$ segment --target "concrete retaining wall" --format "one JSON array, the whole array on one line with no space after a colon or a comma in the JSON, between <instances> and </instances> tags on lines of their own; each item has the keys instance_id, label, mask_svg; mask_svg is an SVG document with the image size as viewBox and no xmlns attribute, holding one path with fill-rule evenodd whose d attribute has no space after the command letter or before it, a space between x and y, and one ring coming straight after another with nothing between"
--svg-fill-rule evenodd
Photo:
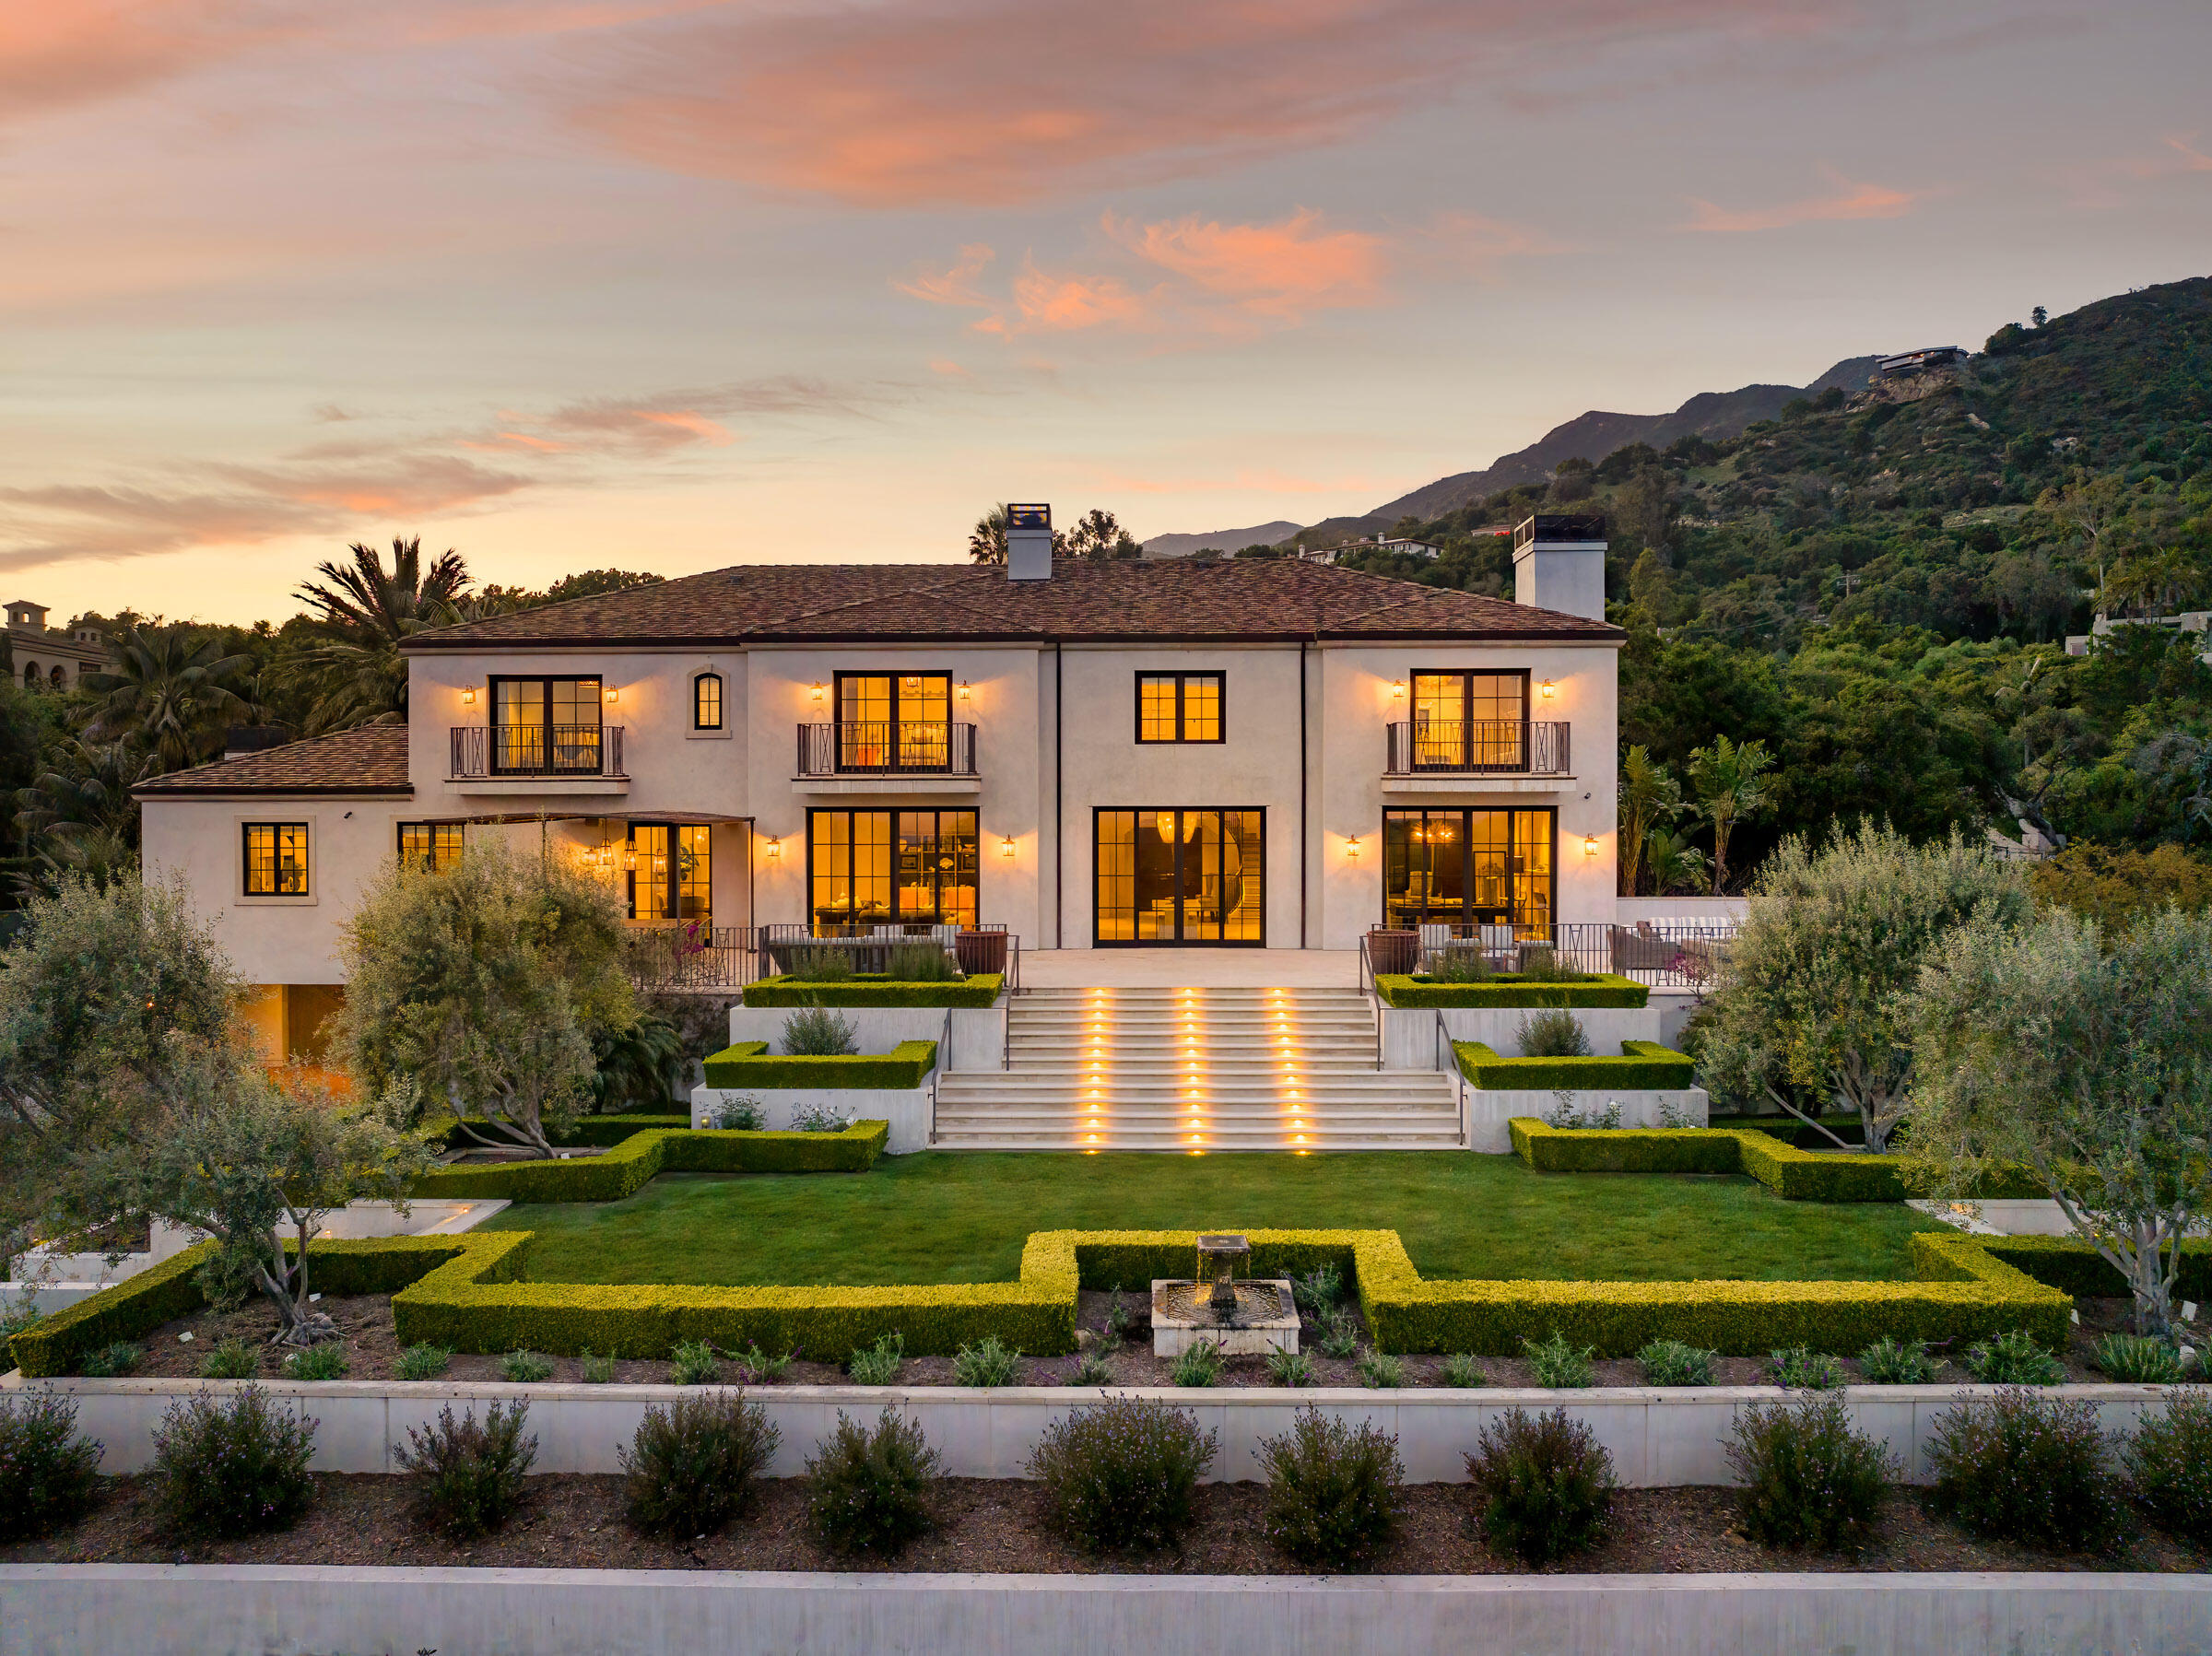
<instances>
[{"instance_id":1,"label":"concrete retaining wall","mask_svg":"<svg viewBox=\"0 0 2212 1656\"><path fill-rule=\"evenodd\" d=\"M1449 1048L1440 1048L1436 1031L1439 1009L1382 1007L1382 1051L1385 1068L1436 1071L1452 1067ZM1665 1009L1652 1004L1644 1008L1570 1008L1587 1036L1594 1055L1619 1056L1623 1039L1661 1041ZM1535 1009L1517 1008L1441 1008L1446 1039L1480 1041L1505 1057L1520 1055L1519 1027Z\"/></svg>"},{"instance_id":2,"label":"concrete retaining wall","mask_svg":"<svg viewBox=\"0 0 2212 1656\"><path fill-rule=\"evenodd\" d=\"M1538 1390L1130 1389L1123 1394L1170 1401L1221 1436L1211 1480L1259 1479L1258 1439L1286 1431L1296 1410L1308 1405L1395 1434L1409 1482L1459 1482L1481 1427L1511 1406L1535 1411L1559 1406L1589 1424L1627 1486L1715 1486L1732 1482L1722 1447L1739 1407L1782 1395L1772 1388ZM270 1395L317 1421L315 1469L331 1473L393 1472L392 1448L446 1404L527 1397L540 1473L613 1474L647 1406L683 1394L671 1386L510 1385L493 1382L263 1382ZM888 1404L913 1417L944 1457L947 1476L1018 1477L1044 1427L1100 1394L1070 1388L771 1387L753 1392L782 1434L771 1476L794 1476L841 1411L868 1418ZM77 1398L79 1428L103 1442L105 1473L136 1473L151 1462L151 1432L172 1399L206 1389L235 1391L238 1382L66 1379L37 1382ZM1925 1481L1924 1450L1936 1416L1963 1397L1988 1395L1991 1387L1852 1387L1841 1393L1862 1428L1887 1440L1910 1481ZM2106 1430L2126 1430L2162 1392L2144 1385L2082 1385L2054 1391L2095 1402Z\"/></svg>"},{"instance_id":3,"label":"concrete retaining wall","mask_svg":"<svg viewBox=\"0 0 2212 1656\"><path fill-rule=\"evenodd\" d=\"M2016 1652L2018 1656L2177 1655L2212 1647L2212 1577L2091 1573L1271 1578L931 1575L245 1566L0 1565L0 1656L69 1656L125 1650L136 1656L263 1656L268 1652L449 1651L476 1656L603 1656L606 1652L714 1650L731 1656L873 1656L879 1652L959 1652L963 1656L1445 1656L1477 1651L1636 1651L1641 1656L1707 1656L1711 1651Z\"/></svg>"},{"instance_id":4,"label":"concrete retaining wall","mask_svg":"<svg viewBox=\"0 0 2212 1656\"><path fill-rule=\"evenodd\" d=\"M1655 1128L1666 1125L1662 1107L1670 1107L1693 1126L1705 1126L1709 1118L1709 1096L1703 1088L1636 1090L1599 1089L1571 1091L1565 1095L1543 1090L1491 1090L1467 1086L1465 1093L1470 1150L1492 1154L1511 1154L1510 1121L1516 1117L1544 1118L1564 1104L1567 1110L1600 1117L1609 1106L1618 1105L1622 1128Z\"/></svg>"},{"instance_id":5,"label":"concrete retaining wall","mask_svg":"<svg viewBox=\"0 0 2212 1656\"><path fill-rule=\"evenodd\" d=\"M823 1107L853 1119L887 1120L890 1124L885 1153L897 1156L927 1149L935 1073L919 1089L736 1088L696 1087L691 1094L691 1122L694 1127L706 1126L722 1105L746 1098L760 1105L769 1130L790 1130L799 1111Z\"/></svg>"},{"instance_id":6,"label":"concrete retaining wall","mask_svg":"<svg viewBox=\"0 0 2212 1656\"><path fill-rule=\"evenodd\" d=\"M988 1008L833 1007L853 1028L859 1051L886 1053L909 1039L945 1043L947 1009L951 1014L949 1051L940 1054L941 1068L959 1071L996 1071L1004 1069L1006 997L1003 992L997 1004ZM783 1026L794 1008L747 1006L733 1005L729 1015L731 1042L767 1040L771 1052L782 1053Z\"/></svg>"}]
</instances>

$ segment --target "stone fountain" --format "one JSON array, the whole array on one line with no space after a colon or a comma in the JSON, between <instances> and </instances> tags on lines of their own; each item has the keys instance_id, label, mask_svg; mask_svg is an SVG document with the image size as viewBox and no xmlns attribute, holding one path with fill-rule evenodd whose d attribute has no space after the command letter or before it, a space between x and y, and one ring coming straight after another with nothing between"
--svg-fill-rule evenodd
<instances>
[{"instance_id":1,"label":"stone fountain","mask_svg":"<svg viewBox=\"0 0 2212 1656\"><path fill-rule=\"evenodd\" d=\"M1251 1280L1251 1244L1243 1234L1202 1234L1197 1241L1194 1279L1156 1279L1151 1286L1154 1355L1171 1358L1201 1341L1211 1343L1225 1356L1259 1355L1271 1350L1297 1351L1300 1324L1288 1279Z\"/></svg>"}]
</instances>

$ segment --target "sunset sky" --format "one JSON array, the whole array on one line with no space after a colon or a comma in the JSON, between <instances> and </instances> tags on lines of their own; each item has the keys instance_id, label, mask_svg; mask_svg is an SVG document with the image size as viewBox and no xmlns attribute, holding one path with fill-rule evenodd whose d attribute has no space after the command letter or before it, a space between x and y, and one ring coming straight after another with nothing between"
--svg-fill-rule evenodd
<instances>
[{"instance_id":1,"label":"sunset sky","mask_svg":"<svg viewBox=\"0 0 2212 1656\"><path fill-rule=\"evenodd\" d=\"M292 614L291 589L317 558L400 534L462 549L480 580L535 584L605 564L677 574L735 562L958 558L977 513L1008 496L1112 510L1138 536L1363 511L1436 476L1482 464L1587 407L1648 412L1756 380L1801 382L1851 354L1981 340L2003 322L2212 269L2212 6L2194 0L2039 5L1878 0L981 0L833 5L646 0L0 0L0 555L10 599L239 621Z\"/></svg>"}]
</instances>

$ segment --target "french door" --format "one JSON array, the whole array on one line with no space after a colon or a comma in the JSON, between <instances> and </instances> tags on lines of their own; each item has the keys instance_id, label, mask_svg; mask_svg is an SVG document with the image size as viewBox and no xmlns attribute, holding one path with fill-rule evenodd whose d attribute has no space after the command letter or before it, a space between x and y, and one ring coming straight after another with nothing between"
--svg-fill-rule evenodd
<instances>
[{"instance_id":1,"label":"french door","mask_svg":"<svg viewBox=\"0 0 2212 1656\"><path fill-rule=\"evenodd\" d=\"M1265 940L1265 810L1254 807L1138 808L1098 808L1094 813L1094 941L1100 945L1264 945Z\"/></svg>"}]
</instances>

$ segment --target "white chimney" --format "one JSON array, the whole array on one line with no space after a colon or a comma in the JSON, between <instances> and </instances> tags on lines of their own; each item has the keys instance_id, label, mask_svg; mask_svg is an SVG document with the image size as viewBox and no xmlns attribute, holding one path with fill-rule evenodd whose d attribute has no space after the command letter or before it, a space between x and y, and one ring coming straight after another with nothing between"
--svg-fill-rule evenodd
<instances>
[{"instance_id":1,"label":"white chimney","mask_svg":"<svg viewBox=\"0 0 2212 1656\"><path fill-rule=\"evenodd\" d=\"M1014 581L1049 580L1052 575L1053 538L1050 504L1009 504L1006 508L1007 578Z\"/></svg>"},{"instance_id":2,"label":"white chimney","mask_svg":"<svg viewBox=\"0 0 2212 1656\"><path fill-rule=\"evenodd\" d=\"M1605 617L1605 570L1607 548L1604 518L1599 514L1533 515L1514 531L1515 601L1521 605L1603 621Z\"/></svg>"}]
</instances>

